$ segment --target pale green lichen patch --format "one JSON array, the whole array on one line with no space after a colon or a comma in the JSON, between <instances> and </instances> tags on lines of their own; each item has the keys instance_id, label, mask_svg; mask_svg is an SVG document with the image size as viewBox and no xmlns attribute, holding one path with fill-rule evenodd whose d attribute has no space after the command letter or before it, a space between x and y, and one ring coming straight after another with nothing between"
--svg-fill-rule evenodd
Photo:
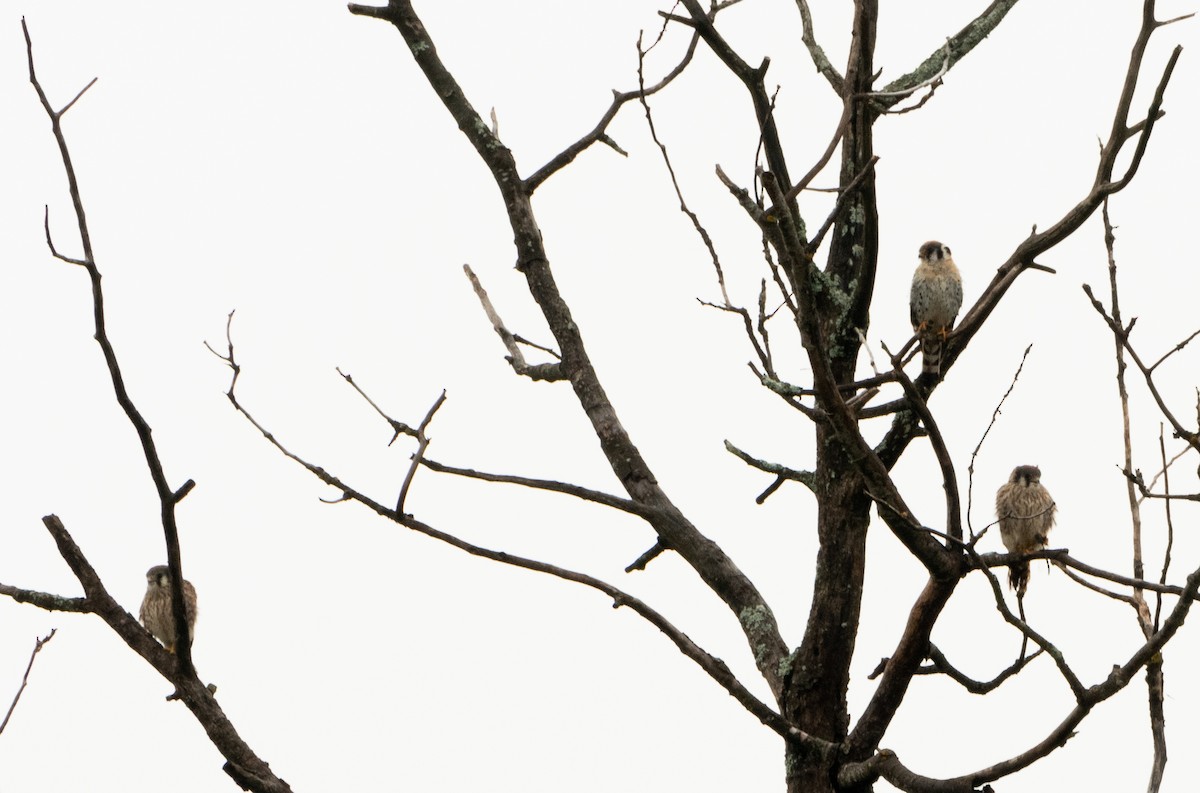
<instances>
[{"instance_id":1,"label":"pale green lichen patch","mask_svg":"<svg viewBox=\"0 0 1200 793\"><path fill-rule=\"evenodd\" d=\"M768 632L771 621L770 613L765 605L760 604L753 607L746 607L739 614L739 619L751 641L756 663L760 667L767 656L768 645L758 639Z\"/></svg>"},{"instance_id":2,"label":"pale green lichen patch","mask_svg":"<svg viewBox=\"0 0 1200 793\"><path fill-rule=\"evenodd\" d=\"M760 604L753 607L747 607L742 610L739 615L739 619L748 632L756 635L761 633L769 620L768 615L769 613L765 605Z\"/></svg>"},{"instance_id":3,"label":"pale green lichen patch","mask_svg":"<svg viewBox=\"0 0 1200 793\"><path fill-rule=\"evenodd\" d=\"M782 679L786 679L790 673L795 659L795 653L786 656L780 660L778 667L778 676Z\"/></svg>"},{"instance_id":4,"label":"pale green lichen patch","mask_svg":"<svg viewBox=\"0 0 1200 793\"><path fill-rule=\"evenodd\" d=\"M411 45L410 49L415 56L423 52L429 51L431 47L430 43L426 41L418 41Z\"/></svg>"}]
</instances>

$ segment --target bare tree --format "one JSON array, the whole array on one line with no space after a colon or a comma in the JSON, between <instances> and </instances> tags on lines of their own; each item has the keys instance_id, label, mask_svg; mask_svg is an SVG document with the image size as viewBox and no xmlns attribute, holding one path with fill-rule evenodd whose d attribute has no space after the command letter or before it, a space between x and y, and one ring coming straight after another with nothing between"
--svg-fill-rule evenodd
<instances>
[{"instance_id":1,"label":"bare tree","mask_svg":"<svg viewBox=\"0 0 1200 793\"><path fill-rule=\"evenodd\" d=\"M995 261L996 274L947 339L939 377L911 378L905 371L915 339L896 350L880 346L881 368L867 344L880 252L874 124L887 115L920 110L961 60L1002 24L1016 0L994 2L904 77L879 87L874 59L879 9L874 0L855 0L847 62L840 71L819 43L807 1L796 0L802 42L843 109L823 152L789 152L766 81L769 59L752 66L726 37L718 21L732 1L705 6L690 0L663 14L658 37L639 41L638 87L615 94L595 126L539 167L522 167L499 137L498 121L475 110L410 2L393 0L384 8L351 4L351 13L388 22L399 31L417 66L495 181L514 240L517 266L555 342L538 345L507 325L472 268L465 272L517 375L539 382L569 382L623 495L549 479L449 465L429 457L429 429L445 399L444 392L414 424L397 419L347 373L341 376L389 426L392 441L411 438L415 450L395 496L379 497L299 454L246 405L236 391L241 374L230 313L224 343L210 347L232 370L228 399L268 442L338 493L333 502L357 502L387 520L480 557L590 587L645 619L784 743L788 791L868 790L880 779L913 793L976 790L1034 764L1063 746L1090 712L1146 670L1155 756L1149 789L1158 790L1166 760L1162 652L1182 624L1200 586L1200 559L1185 580L1169 581L1170 546L1156 581L1145 576L1141 547L1140 499L1161 499L1170 504L1200 497L1171 492L1167 446L1160 452L1161 490L1133 467L1125 373L1130 359L1176 439L1200 452L1200 436L1174 414L1153 380L1156 368L1191 340L1190 336L1149 366L1144 364L1119 309L1114 242L1105 202L1135 178L1159 120L1180 48L1148 79L1143 73L1150 36L1173 20L1158 20L1153 0L1145 0L1108 136L1101 145L1093 183L1043 231L1036 228ZM614 116L630 105L641 107L689 219L711 256L721 298L708 304L737 318L754 357L751 367L762 386L813 425L810 469L769 461L729 444L730 453L771 477L760 502L791 481L803 484L817 502L817 560L808 619L800 642L783 636L773 605L727 552L703 533L661 484L649 461L624 427L584 343L583 334L555 280L531 200L538 189L596 143L623 152L607 131ZM1088 294L1114 340L1126 439L1125 467L1134 532L1134 575L1105 571L1056 548L1019 556L982 552L976 547L990 527L973 528L958 472L929 400L1024 272L1051 269L1036 260L1075 234L1103 206L1110 259L1110 307ZM597 576L471 543L407 510L421 468L454 476L561 493L632 515L647 524L647 549L625 569L635 575L666 553L678 554L731 613L771 697L768 702L656 607ZM727 266L676 180L668 147L656 131L652 105L704 48L744 86L759 137L754 184L742 185L718 168L715 174L761 240L764 269L755 306L739 305L725 284ZM937 778L909 765L882 745L915 676L941 673L973 693L989 693L1037 660L1054 664L1074 701L1048 733L1025 735L1025 749L953 778ZM994 569L1022 559L1044 559L1083 586L1132 606L1145 641L1130 655L1112 659L1112 673L1091 682L1009 601ZM189 641L181 641L177 657L167 653L114 601L58 519L48 515L45 523L86 594L72 599L0 584L0 593L42 608L95 613L171 683L226 758L229 774L246 790L289 789L240 739L191 664ZM848 702L851 663L860 634L869 529L873 511L927 574L864 710L853 717ZM85 255L78 260L58 253L46 231L54 256L85 269L92 282L96 332L119 401L138 433L159 498L173 581L184 577L173 509L191 488L169 486L148 427L128 396L104 324L103 297L79 191L59 121L78 97L56 112L36 80L30 43L30 72L62 152ZM990 680L974 680L931 641L932 632L961 583L974 575L987 581L998 613L1022 638L1018 656ZM920 516L890 473L916 438L928 437L945 497L945 514ZM799 201L836 157L837 186L832 209L824 218L805 217ZM645 76L645 57L664 35L689 38L682 58L654 81ZM784 333L799 341L804 360L785 362L772 345ZM812 381L794 385L784 374L806 367ZM878 441L867 441L868 426L890 421ZM175 585L176 623L183 623L183 595ZM1149 93L1141 110L1134 98Z\"/></svg>"}]
</instances>

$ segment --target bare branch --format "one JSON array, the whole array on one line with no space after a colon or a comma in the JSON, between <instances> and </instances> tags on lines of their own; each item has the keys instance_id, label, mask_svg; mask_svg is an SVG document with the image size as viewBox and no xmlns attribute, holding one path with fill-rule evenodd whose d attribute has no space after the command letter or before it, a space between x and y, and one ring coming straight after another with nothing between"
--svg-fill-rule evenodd
<instances>
[{"instance_id":1,"label":"bare branch","mask_svg":"<svg viewBox=\"0 0 1200 793\"><path fill-rule=\"evenodd\" d=\"M1153 1L1147 0L1144 5L1142 24L1129 57L1125 83L1113 114L1112 130L1103 146L1092 186L1081 200L1045 231L1038 232L1036 228L1015 249L976 302L965 314L949 340L942 359L943 376L981 327L1021 273L1032 266L1038 256L1056 246L1076 231L1099 208L1105 197L1125 187L1136 172L1156 122L1162 112L1162 102L1181 49L1176 47L1165 66L1143 122L1130 126L1128 120L1143 61L1150 37L1157 26L1153 16ZM915 425L910 416L901 411L894 420L892 428L875 449L886 467L893 466L912 438ZM1113 172L1126 142L1134 135L1139 136L1137 146L1123 177L1114 180ZM997 0L969 28L978 33L991 31L987 24L976 25L994 11L1002 16L1016 1L1002 2ZM900 83L913 79L913 74L901 79Z\"/></svg>"},{"instance_id":2,"label":"bare branch","mask_svg":"<svg viewBox=\"0 0 1200 793\"><path fill-rule=\"evenodd\" d=\"M668 549L660 536L648 550L644 552L630 564L624 568L624 573L630 573L645 570L648 564Z\"/></svg>"},{"instance_id":3,"label":"bare branch","mask_svg":"<svg viewBox=\"0 0 1200 793\"><path fill-rule=\"evenodd\" d=\"M107 333L103 292L101 286L101 273L96 265L81 194L61 123L62 116L96 80L91 81L60 112L53 111L46 94L36 76L31 38L24 17L22 27L25 39L30 80L51 122L52 133L57 143L68 181L69 192L74 207L84 255L82 260L64 259L87 269L91 284L94 321L94 337L102 350L116 399L137 433L149 471L162 507L161 516L168 562L172 578L172 605L176 625L183 625L187 623L182 587L183 576L175 509L177 492L186 495L186 488L177 490L169 485L149 426L128 393L116 355ZM185 671L192 672L191 638L186 631L180 631L176 652ZM46 227L48 244L53 255L59 256L50 242L47 213Z\"/></svg>"},{"instance_id":4,"label":"bare branch","mask_svg":"<svg viewBox=\"0 0 1200 793\"><path fill-rule=\"evenodd\" d=\"M943 48L943 61L940 69L932 75L917 83L895 90L888 90L865 93L861 96L872 98L879 98L902 99L925 87L931 87L930 96L949 70L951 65L951 39L947 37L945 46ZM920 104L924 104L924 99Z\"/></svg>"},{"instance_id":5,"label":"bare branch","mask_svg":"<svg viewBox=\"0 0 1200 793\"><path fill-rule=\"evenodd\" d=\"M826 166L831 159L845 135L848 128L853 108L852 102L845 100L842 114L835 125L834 132L824 152L804 176L788 192L786 197L789 202L793 200L803 191L807 189L812 182ZM844 188L834 188L839 194L839 204L851 191L851 185ZM809 248L814 251L818 248L819 244L810 244ZM839 213L835 211L830 217L835 217Z\"/></svg>"},{"instance_id":6,"label":"bare branch","mask_svg":"<svg viewBox=\"0 0 1200 793\"><path fill-rule=\"evenodd\" d=\"M1105 588L1093 583L1071 571L1069 568L1062 564L1055 562L1062 573L1070 579L1085 588L1102 595L1127 604L1137 610L1139 606L1138 602L1134 597L1111 591Z\"/></svg>"},{"instance_id":7,"label":"bare branch","mask_svg":"<svg viewBox=\"0 0 1200 793\"><path fill-rule=\"evenodd\" d=\"M997 609L1006 622L1015 627L1026 637L1051 656L1064 679L1072 690L1077 702L1081 702L1085 694L1085 689L1078 677L1067 662L1061 651L1038 633L1023 619L1013 614L1005 601L1003 589L998 579L987 566L977 562L979 567L987 578L992 589ZM978 557L973 548L967 547L968 553L978 561Z\"/></svg>"},{"instance_id":8,"label":"bare branch","mask_svg":"<svg viewBox=\"0 0 1200 793\"><path fill-rule=\"evenodd\" d=\"M756 503L760 504L786 480L801 482L811 491L815 488L815 479L812 471L792 469L782 465L755 458L726 440L724 443L726 450L749 465L760 470L777 475L776 482L756 499Z\"/></svg>"},{"instance_id":9,"label":"bare branch","mask_svg":"<svg viewBox=\"0 0 1200 793\"><path fill-rule=\"evenodd\" d=\"M472 555L578 583L601 592L613 599L613 608L627 607L660 630L687 657L694 662L762 723L783 737L820 751L829 751L834 747L828 742L808 734L791 724L755 696L739 682L725 663L701 648L661 614L639 599L595 577L539 561L481 547L434 528L410 516L394 515L393 520L405 527L458 548Z\"/></svg>"},{"instance_id":10,"label":"bare branch","mask_svg":"<svg viewBox=\"0 0 1200 793\"><path fill-rule=\"evenodd\" d=\"M840 96L844 94L844 78L832 64L829 60L824 51L816 41L810 8L806 0L796 0L796 4L802 19L802 39L818 72L824 75L836 94Z\"/></svg>"},{"instance_id":11,"label":"bare branch","mask_svg":"<svg viewBox=\"0 0 1200 793\"><path fill-rule=\"evenodd\" d=\"M1167 760L1167 750L1163 710L1164 690L1161 655L1157 655L1146 667L1147 690L1153 751L1153 760L1148 790L1154 793L1159 789ZM1125 381L1124 345L1128 332L1113 335L1118 396L1121 410L1124 461L1123 471L1131 472L1133 456L1130 423L1129 397ZM1108 268L1113 324L1118 327L1123 325L1120 309L1115 252L1115 234L1110 220L1107 197L1101 207ZM1133 477L1126 476L1126 491L1132 525L1132 568L1137 579L1144 577L1141 506ZM1158 628L1158 616L1161 616L1162 593L1156 595L1157 606L1156 617L1152 619L1142 590L1135 587L1128 601L1133 606L1139 626L1147 641ZM1167 466L1160 423L1160 448L1165 478ZM1164 561L1161 581L1165 584L1168 561ZM1170 500L1166 500L1168 525L1170 525ZM1165 559L1169 561L1170 545L1169 539Z\"/></svg>"},{"instance_id":12,"label":"bare branch","mask_svg":"<svg viewBox=\"0 0 1200 793\"><path fill-rule=\"evenodd\" d=\"M1032 349L1033 344L1029 344L1024 351L1020 362L1007 389L994 409L988 424L971 454L968 470L968 502L967 513L968 529L973 540L975 536L971 523L971 510L973 498L973 479L976 459L986 439L1000 416L1001 409L1014 388L1019 378L1026 360Z\"/></svg>"},{"instance_id":13,"label":"bare branch","mask_svg":"<svg viewBox=\"0 0 1200 793\"><path fill-rule=\"evenodd\" d=\"M19 588L4 584L0 584L0 595L6 596L19 603L27 603L47 611L56 611L76 613L92 613L93 609L86 598L72 598L38 591Z\"/></svg>"},{"instance_id":14,"label":"bare branch","mask_svg":"<svg viewBox=\"0 0 1200 793\"><path fill-rule=\"evenodd\" d=\"M1167 406L1153 379L1153 375L1132 346L1129 340L1129 332L1113 319L1105 310L1101 303L1095 298L1089 285L1084 284L1083 289L1095 309L1118 339L1121 345L1142 374L1145 383L1162 414L1173 427L1175 436L1184 440L1194 449L1200 451L1200 435L1184 427Z\"/></svg>"},{"instance_id":15,"label":"bare branch","mask_svg":"<svg viewBox=\"0 0 1200 793\"><path fill-rule=\"evenodd\" d=\"M931 576L911 608L902 635L883 672L881 681L847 739L848 756L862 756L876 747L890 724L923 660L928 654L932 629L954 590L958 579L952 578L939 580Z\"/></svg>"},{"instance_id":16,"label":"bare branch","mask_svg":"<svg viewBox=\"0 0 1200 793\"><path fill-rule=\"evenodd\" d=\"M3 593L40 607L55 610L78 604L83 608L70 607L66 610L91 612L98 616L130 647L175 687L175 697L185 704L204 728L214 746L226 759L224 770L233 778L247 780L244 789L265 793L290 793L291 788L270 770L269 765L258 757L241 738L213 696L213 689L201 682L191 667L185 665L177 654L169 652L110 595L95 570L56 515L43 517L43 523L55 542L61 556L82 586L85 596L82 601L48 596L49 601Z\"/></svg>"},{"instance_id":17,"label":"bare branch","mask_svg":"<svg viewBox=\"0 0 1200 793\"><path fill-rule=\"evenodd\" d=\"M565 379L559 363L551 363L536 365L527 364L519 347L517 337L507 329L491 302L481 283L469 265L464 264L463 268L487 316L509 353L507 359L517 374L526 376L531 379L551 382ZM559 357L555 352L555 357Z\"/></svg>"},{"instance_id":18,"label":"bare branch","mask_svg":"<svg viewBox=\"0 0 1200 793\"><path fill-rule=\"evenodd\" d=\"M7 726L27 685L30 674L37 656L45 644L54 638L57 629L55 628L46 636L37 639L33 650L31 654L20 685L4 718L0 723L0 734L2 734Z\"/></svg>"},{"instance_id":19,"label":"bare branch","mask_svg":"<svg viewBox=\"0 0 1200 793\"><path fill-rule=\"evenodd\" d=\"M1185 447L1175 454L1167 461L1166 466L1159 470L1154 476L1148 484L1137 481L1141 495L1141 499L1166 497L1151 493L1150 491L1164 475L1166 471L1180 459L1192 451L1191 447ZM1127 476L1133 476L1133 472L1122 472ZM1170 498L1177 498L1177 495L1171 495Z\"/></svg>"},{"instance_id":20,"label":"bare branch","mask_svg":"<svg viewBox=\"0 0 1200 793\"><path fill-rule=\"evenodd\" d=\"M1161 473L1164 481L1164 487L1166 498L1164 506L1167 529L1167 541L1164 549L1159 581L1165 584L1171 562L1175 536L1173 518L1171 507L1169 476L1169 464L1166 460L1165 443L1163 437L1163 427L1160 422L1159 448L1162 465ZM1162 606L1161 596L1158 596L1156 605L1154 621L1154 630L1158 629L1160 621Z\"/></svg>"},{"instance_id":21,"label":"bare branch","mask_svg":"<svg viewBox=\"0 0 1200 793\"><path fill-rule=\"evenodd\" d=\"M441 473L445 473L484 481L515 484L531 488L566 494L577 498L620 510L644 518L650 515L651 510L645 506L631 500L572 484L551 480L540 479L511 475L489 473L446 465L423 457L419 463L431 470Z\"/></svg>"},{"instance_id":22,"label":"bare branch","mask_svg":"<svg viewBox=\"0 0 1200 793\"><path fill-rule=\"evenodd\" d=\"M399 515L403 515L406 499L416 471L431 440L426 431L434 416L446 399L446 392L444 389L431 407L418 427L416 437L418 441L418 448L414 455L401 487L395 511Z\"/></svg>"},{"instance_id":23,"label":"bare branch","mask_svg":"<svg viewBox=\"0 0 1200 793\"><path fill-rule=\"evenodd\" d=\"M1044 549L1023 554L995 553L977 553L969 559L972 569L985 568L1005 567L1016 561L1043 559L1069 567L1091 576L1123 585L1161 593L1179 596L1183 595L1184 589L1179 586L1159 583L1142 579L1135 579L1092 566L1070 556L1068 549Z\"/></svg>"},{"instance_id":24,"label":"bare branch","mask_svg":"<svg viewBox=\"0 0 1200 793\"><path fill-rule=\"evenodd\" d=\"M631 498L654 509L653 527L665 544L681 555L738 618L758 668L776 696L783 690L780 670L789 653L774 616L756 587L723 551L695 527L661 489L659 481L624 428L591 363L579 327L557 287L532 206L529 186L520 178L513 154L495 138L444 63L410 0L391 0L386 8L369 9L353 4L350 11L386 20L395 26L431 87L491 173L500 192L513 234L518 266L562 353L561 368L591 424L610 467ZM684 0L703 39L713 33L711 23L694 0Z\"/></svg>"},{"instance_id":25,"label":"bare branch","mask_svg":"<svg viewBox=\"0 0 1200 793\"><path fill-rule=\"evenodd\" d=\"M915 675L926 675L943 674L958 683L970 693L980 695L986 694L997 688L1007 680L1018 673L1033 660L1044 653L1040 649L1031 655L1021 655L1008 667L988 681L979 681L969 677L952 665L941 650L931 643L927 655L932 664L918 668ZM890 658L884 658L867 679L875 679L885 670Z\"/></svg>"},{"instance_id":26,"label":"bare branch","mask_svg":"<svg viewBox=\"0 0 1200 793\"><path fill-rule=\"evenodd\" d=\"M1130 682L1137 671L1152 661L1183 623L1200 589L1200 568L1189 576L1181 598L1160 630L1133 653L1125 664L1116 666L1104 681L1082 690L1082 695L1067 716L1042 741L1011 758L971 773L949 779L934 779L918 775L902 766L893 751L881 750L864 762L848 763L838 771L838 784L844 787L862 786L882 776L902 790L914 793L969 793L984 784L1022 770L1060 747L1075 734L1075 729L1087 716L1094 707L1119 692ZM994 590L999 591L999 584L989 571Z\"/></svg>"},{"instance_id":27,"label":"bare branch","mask_svg":"<svg viewBox=\"0 0 1200 793\"><path fill-rule=\"evenodd\" d=\"M1008 13L1016 4L1018 0L994 0L988 7L956 34L948 39L946 45L931 54L914 70L888 85L879 93L885 106L890 106L920 87L927 84L932 85L935 79L945 75L953 66L970 52L998 27Z\"/></svg>"},{"instance_id":28,"label":"bare branch","mask_svg":"<svg viewBox=\"0 0 1200 793\"><path fill-rule=\"evenodd\" d=\"M930 644L928 657L932 662L934 671L945 674L953 680L961 685L970 693L980 695L986 694L998 687L1007 680L1021 671L1032 661L1041 655L1044 651L1040 649L1031 655L1021 655L1008 667L1002 671L989 681L978 681L974 680L955 668L935 645Z\"/></svg>"},{"instance_id":29,"label":"bare branch","mask_svg":"<svg viewBox=\"0 0 1200 793\"><path fill-rule=\"evenodd\" d=\"M392 438L389 442L389 446L397 440L401 434L416 438L418 435L418 431L405 423L395 420L383 411L365 392L354 380L350 374L344 372L339 368L335 368L338 373L391 427L394 433ZM216 352L205 342L208 349L216 354L225 361L226 357ZM229 330L227 326L227 338Z\"/></svg>"},{"instance_id":30,"label":"bare branch","mask_svg":"<svg viewBox=\"0 0 1200 793\"><path fill-rule=\"evenodd\" d=\"M841 191L833 208L820 228L808 244L810 251L816 252L824 238L842 212L849 196L853 194L854 188L864 179L879 160L878 155L873 155L864 167Z\"/></svg>"},{"instance_id":31,"label":"bare branch","mask_svg":"<svg viewBox=\"0 0 1200 793\"><path fill-rule=\"evenodd\" d=\"M754 323L747 309L734 305L730 299L721 262L710 234L700 220L698 215L688 205L679 182L667 148L659 137L647 97L648 91L644 90L644 59L648 50L644 50L640 35L637 46L638 52L638 76L640 92L639 98L652 140L658 148L678 201L680 211L687 217L708 253L715 272L723 303L717 308L737 314L742 318L745 332L758 358L767 369L771 368L770 357L765 345L765 329L760 325L763 335L763 342L756 336Z\"/></svg>"},{"instance_id":32,"label":"bare branch","mask_svg":"<svg viewBox=\"0 0 1200 793\"><path fill-rule=\"evenodd\" d=\"M608 137L606 129L623 105L633 99L655 94L675 80L684 70L693 58L699 38L693 31L689 44L683 57L657 84L647 87L640 85L638 90L623 92L614 91L612 102L595 127L588 133L558 154L524 181L524 186L529 193L533 192L549 177L570 163L580 154L596 142L603 142L624 156L626 154ZM639 74L641 59L639 55Z\"/></svg>"},{"instance_id":33,"label":"bare branch","mask_svg":"<svg viewBox=\"0 0 1200 793\"><path fill-rule=\"evenodd\" d=\"M1194 339L1200 335L1200 329L1189 335L1189 336L1163 355L1149 367L1149 371L1153 372L1156 368L1174 354L1182 350Z\"/></svg>"},{"instance_id":34,"label":"bare branch","mask_svg":"<svg viewBox=\"0 0 1200 793\"><path fill-rule=\"evenodd\" d=\"M885 344L883 350L890 355L893 368L893 372L904 391L910 407L919 417L928 436L940 468L946 497L947 518L946 523L947 531L952 539L961 541L963 536L961 521L961 501L954 466L947 447L935 420L916 386L903 371L902 362L899 356L893 356Z\"/></svg>"},{"instance_id":35,"label":"bare branch","mask_svg":"<svg viewBox=\"0 0 1200 793\"><path fill-rule=\"evenodd\" d=\"M748 190L734 182L723 170L720 165L716 165L714 170L718 178L734 197L751 218L761 227L771 222L762 206L751 195Z\"/></svg>"},{"instance_id":36,"label":"bare branch","mask_svg":"<svg viewBox=\"0 0 1200 793\"><path fill-rule=\"evenodd\" d=\"M1122 420L1122 432L1124 461L1123 470L1132 470L1132 447L1129 406L1129 397L1125 382L1126 365L1122 343L1123 334L1114 334L1114 352L1116 360L1116 377L1118 396ZM1122 325L1117 284L1117 268L1114 250L1115 240L1114 231L1108 213L1108 202L1106 198L1101 208L1107 259L1113 322L1117 326ZM1140 505L1133 482L1126 479L1126 492L1131 517L1132 535L1132 565L1134 577L1139 579L1144 578ZM1147 607L1140 591L1135 587L1133 594L1143 632L1148 638L1153 629L1149 622Z\"/></svg>"},{"instance_id":37,"label":"bare branch","mask_svg":"<svg viewBox=\"0 0 1200 793\"><path fill-rule=\"evenodd\" d=\"M1182 625L1200 588L1200 568L1189 575L1183 595L1162 627L1134 653L1124 665L1115 667L1104 682L1088 688L1083 698L1070 713L1043 741L1010 759L960 778L973 780L974 784L995 780L1026 767L1057 748L1073 734L1075 728L1097 704L1106 700L1124 688L1132 679L1135 673L1154 658Z\"/></svg>"},{"instance_id":38,"label":"bare branch","mask_svg":"<svg viewBox=\"0 0 1200 793\"><path fill-rule=\"evenodd\" d=\"M87 91L97 82L98 78L92 78L92 80L87 83L64 107L55 114L57 117L61 118L83 95Z\"/></svg>"},{"instance_id":39,"label":"bare branch","mask_svg":"<svg viewBox=\"0 0 1200 793\"><path fill-rule=\"evenodd\" d=\"M1181 595L1185 592L1182 587L1127 577L1089 565L1065 554L1046 557L1051 558L1079 571L1095 577L1138 589L1143 589L1171 595Z\"/></svg>"},{"instance_id":40,"label":"bare branch","mask_svg":"<svg viewBox=\"0 0 1200 793\"><path fill-rule=\"evenodd\" d=\"M1019 274L1039 255L1057 245L1077 230L1101 205L1106 197L1122 189L1135 174L1161 108L1166 89L1181 51L1177 46L1165 67L1147 113L1147 120L1140 133L1137 146L1124 176L1114 180L1112 174L1124 144L1129 138L1126 126L1145 51L1154 28L1152 9L1144 17L1143 26L1131 52L1125 85L1114 114L1113 129L1102 149L1093 184L1087 195L1061 218L1045 231L1031 233L1000 268L984 293L963 318L955 332L943 360L944 371L949 357L952 361L978 330Z\"/></svg>"},{"instance_id":41,"label":"bare branch","mask_svg":"<svg viewBox=\"0 0 1200 793\"><path fill-rule=\"evenodd\" d=\"M831 745L800 730L758 699L742 685L724 663L702 649L661 615L642 601L595 577L547 563L479 546L437 529L399 510L388 509L324 470L288 450L275 436L260 425L237 399L231 387L227 395L237 410L278 450L326 483L341 490L346 501L355 501L400 525L479 557L568 580L601 591L613 599L614 607L628 607L664 633L685 655L696 663L758 719L785 738L826 751L831 750ZM498 481L506 481L551 489L556 483L472 472L468 474L465 469L451 469L428 460L421 460L422 464L432 469ZM231 339L226 363L237 371ZM427 425L440 401L428 413L422 425Z\"/></svg>"},{"instance_id":42,"label":"bare branch","mask_svg":"<svg viewBox=\"0 0 1200 793\"><path fill-rule=\"evenodd\" d=\"M757 68L746 63L716 29L710 16L704 12L698 0L680 0L691 16L695 29L713 52L744 85L750 95L759 127L761 140L768 167L786 194L791 187L786 160L774 115L772 103L763 82L768 62Z\"/></svg>"},{"instance_id":43,"label":"bare branch","mask_svg":"<svg viewBox=\"0 0 1200 793\"><path fill-rule=\"evenodd\" d=\"M679 203L679 209L689 220L694 230L708 253L714 269L723 303L719 308L738 314L742 319L745 332L757 356L766 368L770 368L770 358L763 344L755 333L755 327L748 311L743 307L736 307L730 299L720 258L710 235L695 212L689 207L684 196L667 148L658 135L644 85L644 61L647 50L643 50L641 35L637 42L638 57L638 78L641 91L639 98L651 137L659 151Z\"/></svg>"}]
</instances>

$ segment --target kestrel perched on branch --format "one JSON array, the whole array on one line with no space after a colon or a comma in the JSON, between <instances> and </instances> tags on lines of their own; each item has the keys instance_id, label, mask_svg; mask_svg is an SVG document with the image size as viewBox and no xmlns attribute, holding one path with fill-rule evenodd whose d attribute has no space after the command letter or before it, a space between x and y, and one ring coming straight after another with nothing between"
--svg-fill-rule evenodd
<instances>
[{"instance_id":1,"label":"kestrel perched on branch","mask_svg":"<svg viewBox=\"0 0 1200 793\"><path fill-rule=\"evenodd\" d=\"M1054 523L1056 507L1054 500L1040 481L1041 471L1037 466L1024 465L1015 467L1007 482L999 488L996 497L996 511L1002 540L1009 553L1028 553L1046 548L1048 534ZM1009 579L1011 587L1017 591L1018 597L1023 597L1027 586L1030 568L1028 559L1010 564Z\"/></svg>"},{"instance_id":2,"label":"kestrel perched on branch","mask_svg":"<svg viewBox=\"0 0 1200 793\"><path fill-rule=\"evenodd\" d=\"M178 637L171 600L171 578L169 568L165 565L158 565L149 569L146 575L148 584L140 612L140 621L153 636L161 642L168 651L174 653ZM197 598L195 589L191 583L184 579L183 590L189 640L192 636L197 613Z\"/></svg>"},{"instance_id":3,"label":"kestrel perched on branch","mask_svg":"<svg viewBox=\"0 0 1200 793\"><path fill-rule=\"evenodd\" d=\"M919 248L919 263L914 274L910 296L910 314L912 326L920 341L922 353L922 374L936 380L940 378L941 359L945 341L952 329L963 299L962 278L952 258L950 248L937 241L928 241Z\"/></svg>"}]
</instances>

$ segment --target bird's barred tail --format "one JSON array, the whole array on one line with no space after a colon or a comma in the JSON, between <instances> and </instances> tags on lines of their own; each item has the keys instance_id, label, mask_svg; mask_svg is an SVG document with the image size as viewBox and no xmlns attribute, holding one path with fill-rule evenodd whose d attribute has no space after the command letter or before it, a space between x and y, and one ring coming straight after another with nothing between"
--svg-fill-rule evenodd
<instances>
[{"instance_id":1,"label":"bird's barred tail","mask_svg":"<svg viewBox=\"0 0 1200 793\"><path fill-rule=\"evenodd\" d=\"M922 374L931 376L936 379L940 377L940 369L943 346L943 341L935 336L922 338L921 342L922 356Z\"/></svg>"},{"instance_id":2,"label":"bird's barred tail","mask_svg":"<svg viewBox=\"0 0 1200 793\"><path fill-rule=\"evenodd\" d=\"M1028 584L1030 569L1029 560L1016 562L1009 565L1009 584L1017 593L1019 597L1024 595Z\"/></svg>"}]
</instances>

